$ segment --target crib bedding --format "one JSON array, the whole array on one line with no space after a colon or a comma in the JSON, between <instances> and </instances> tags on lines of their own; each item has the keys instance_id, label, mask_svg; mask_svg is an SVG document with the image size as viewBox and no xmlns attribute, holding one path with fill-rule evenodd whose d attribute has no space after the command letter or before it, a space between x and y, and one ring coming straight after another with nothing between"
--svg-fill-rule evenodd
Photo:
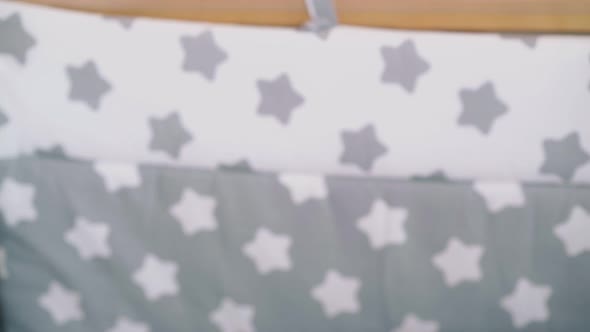
<instances>
[{"instance_id":1,"label":"crib bedding","mask_svg":"<svg viewBox=\"0 0 590 332\"><path fill-rule=\"evenodd\" d=\"M0 111L8 119L0 135L0 154L6 157L42 150L58 150L75 158L212 167L245 163L258 170L350 175L375 175L405 178L442 173L452 179L473 179L539 181L590 181L590 164L586 162L590 149L590 36L512 35L398 31L343 26L335 29L325 38L294 29L249 27L141 19L114 18L70 12L8 2L0 2L0 16L4 45L0 47Z\"/></svg>"},{"instance_id":2,"label":"crib bedding","mask_svg":"<svg viewBox=\"0 0 590 332\"><path fill-rule=\"evenodd\" d=\"M576 186L525 184L519 201L508 201L506 195L497 197L503 203L500 208L470 184L329 176L322 178L291 178L269 174L141 165L139 183L113 191L90 163L36 158L22 158L0 163L0 172L4 179L0 198L17 203L4 208L3 245L7 260L7 277L3 282L2 295L8 326L16 331L502 331L586 331L589 325L590 277L590 187Z\"/></svg>"},{"instance_id":3,"label":"crib bedding","mask_svg":"<svg viewBox=\"0 0 590 332\"><path fill-rule=\"evenodd\" d=\"M225 332L324 331L456 332L467 331L587 331L590 327L590 36L441 33L337 27L324 37L295 29L251 27L101 16L0 1L0 296L6 331L102 331L106 332L215 331Z\"/></svg>"}]
</instances>

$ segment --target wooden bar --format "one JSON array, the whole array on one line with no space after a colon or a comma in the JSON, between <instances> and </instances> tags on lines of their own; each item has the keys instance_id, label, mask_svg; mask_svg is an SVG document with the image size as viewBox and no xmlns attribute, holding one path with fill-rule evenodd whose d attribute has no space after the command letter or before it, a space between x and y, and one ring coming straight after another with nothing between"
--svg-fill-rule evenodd
<instances>
[{"instance_id":1,"label":"wooden bar","mask_svg":"<svg viewBox=\"0 0 590 332\"><path fill-rule=\"evenodd\" d=\"M344 24L407 29L533 32L590 33L590 0L348 0L334 0L337 9L340 22ZM308 18L303 0L24 0L28 2L71 9L118 15L140 16L244 24L287 26L298 26L304 23Z\"/></svg>"}]
</instances>

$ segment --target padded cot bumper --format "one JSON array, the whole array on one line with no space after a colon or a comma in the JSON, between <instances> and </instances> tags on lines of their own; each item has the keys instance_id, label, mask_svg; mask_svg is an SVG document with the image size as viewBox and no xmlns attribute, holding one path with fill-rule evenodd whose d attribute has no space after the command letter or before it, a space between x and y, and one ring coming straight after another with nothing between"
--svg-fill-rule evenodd
<instances>
[{"instance_id":1,"label":"padded cot bumper","mask_svg":"<svg viewBox=\"0 0 590 332\"><path fill-rule=\"evenodd\" d=\"M324 39L304 31L141 19L110 18L7 2L0 3L4 45L0 47L0 111L6 119L0 134L0 156L8 157L48 150L83 159L186 165L210 168L240 163L264 171L413 178L440 173L451 179L549 182L558 181L590 182L590 36L516 35L401 31L359 28L347 26L337 27Z\"/></svg>"},{"instance_id":2,"label":"padded cot bumper","mask_svg":"<svg viewBox=\"0 0 590 332\"><path fill-rule=\"evenodd\" d=\"M297 30L109 17L0 1L0 300L6 332L190 332L362 331L369 332L554 331L587 332L590 322L590 36L509 35L419 32L338 27L324 38Z\"/></svg>"}]
</instances>

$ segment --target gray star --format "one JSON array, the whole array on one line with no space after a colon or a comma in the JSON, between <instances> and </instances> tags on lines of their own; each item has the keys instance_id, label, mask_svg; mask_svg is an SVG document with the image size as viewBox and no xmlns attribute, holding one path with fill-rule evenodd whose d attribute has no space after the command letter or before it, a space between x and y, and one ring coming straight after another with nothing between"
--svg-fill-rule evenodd
<instances>
[{"instance_id":1,"label":"gray star","mask_svg":"<svg viewBox=\"0 0 590 332\"><path fill-rule=\"evenodd\" d=\"M570 133L570 134L561 139L548 139L544 141L543 146L545 155L545 159L540 169L541 173L555 174L565 181L569 181L573 176L578 168L590 160L590 155L581 146L578 133Z\"/></svg>"},{"instance_id":2,"label":"gray star","mask_svg":"<svg viewBox=\"0 0 590 332\"><path fill-rule=\"evenodd\" d=\"M239 161L232 164L220 164L218 168L219 170L231 172L244 173L253 173L254 171L250 164L249 163L246 159L243 159Z\"/></svg>"},{"instance_id":3,"label":"gray star","mask_svg":"<svg viewBox=\"0 0 590 332\"><path fill-rule=\"evenodd\" d=\"M536 46L538 38L538 35L532 34L500 34L501 37L505 39L511 39L520 41L528 47L532 49Z\"/></svg>"},{"instance_id":4,"label":"gray star","mask_svg":"<svg viewBox=\"0 0 590 332\"><path fill-rule=\"evenodd\" d=\"M367 125L358 131L344 131L341 135L344 147L344 151L339 160L343 163L348 163L353 164L365 171L370 171L375 160L386 153L387 149L383 144L378 141L373 125Z\"/></svg>"},{"instance_id":5,"label":"gray star","mask_svg":"<svg viewBox=\"0 0 590 332\"><path fill-rule=\"evenodd\" d=\"M258 113L273 116L280 122L286 125L294 109L301 105L304 101L304 98L294 90L287 75L286 74L282 74L273 80L258 80L257 85L261 95L261 101L258 108Z\"/></svg>"},{"instance_id":6,"label":"gray star","mask_svg":"<svg viewBox=\"0 0 590 332\"><path fill-rule=\"evenodd\" d=\"M0 53L5 53L14 57L20 64L25 64L27 53L36 43L34 38L25 30L19 14L14 14L3 20L0 19Z\"/></svg>"},{"instance_id":7,"label":"gray star","mask_svg":"<svg viewBox=\"0 0 590 332\"><path fill-rule=\"evenodd\" d=\"M119 23L123 28L128 29L131 27L134 21L134 18L125 16L117 16L105 15L103 19L113 21Z\"/></svg>"},{"instance_id":8,"label":"gray star","mask_svg":"<svg viewBox=\"0 0 590 332\"><path fill-rule=\"evenodd\" d=\"M69 157L65 152L65 151L61 145L54 145L53 147L49 148L41 149L43 148L38 148L34 151L34 155L39 157L42 158L62 160L73 161L74 159Z\"/></svg>"},{"instance_id":9,"label":"gray star","mask_svg":"<svg viewBox=\"0 0 590 332\"><path fill-rule=\"evenodd\" d=\"M382 81L386 83L395 83L399 84L408 92L413 92L419 77L429 70L430 66L417 52L413 41L407 40L397 47L382 46L381 53L385 62L385 68L382 77Z\"/></svg>"},{"instance_id":10,"label":"gray star","mask_svg":"<svg viewBox=\"0 0 590 332\"><path fill-rule=\"evenodd\" d=\"M8 120L7 115L6 117L0 108L0 127L4 125L4 124L8 122Z\"/></svg>"},{"instance_id":11,"label":"gray star","mask_svg":"<svg viewBox=\"0 0 590 332\"><path fill-rule=\"evenodd\" d=\"M178 113L174 112L164 118L160 119L154 118L150 119L150 125L153 133L149 148L149 149L162 151L166 153L171 157L178 158L181 148L187 143L192 140L192 134L183 127Z\"/></svg>"},{"instance_id":12,"label":"gray star","mask_svg":"<svg viewBox=\"0 0 590 332\"><path fill-rule=\"evenodd\" d=\"M199 72L205 77L212 81L215 77L217 67L227 59L227 54L218 46L213 38L213 34L209 31L206 31L195 37L187 36L181 37L181 44L185 53L183 68L186 71L195 71Z\"/></svg>"},{"instance_id":13,"label":"gray star","mask_svg":"<svg viewBox=\"0 0 590 332\"><path fill-rule=\"evenodd\" d=\"M438 170L428 175L417 175L410 178L414 181L419 182L449 182L449 178L442 170Z\"/></svg>"},{"instance_id":14,"label":"gray star","mask_svg":"<svg viewBox=\"0 0 590 332\"><path fill-rule=\"evenodd\" d=\"M111 85L100 74L94 62L93 61L89 61L80 67L68 66L66 69L71 84L69 96L71 100L84 102L91 108L95 110L99 108L101 100L105 93L111 90Z\"/></svg>"},{"instance_id":15,"label":"gray star","mask_svg":"<svg viewBox=\"0 0 590 332\"><path fill-rule=\"evenodd\" d=\"M463 105L463 110L458 120L459 125L473 125L484 134L488 134L495 120L500 116L508 111L507 107L496 95L492 82L487 82L477 89L462 89L459 94Z\"/></svg>"}]
</instances>

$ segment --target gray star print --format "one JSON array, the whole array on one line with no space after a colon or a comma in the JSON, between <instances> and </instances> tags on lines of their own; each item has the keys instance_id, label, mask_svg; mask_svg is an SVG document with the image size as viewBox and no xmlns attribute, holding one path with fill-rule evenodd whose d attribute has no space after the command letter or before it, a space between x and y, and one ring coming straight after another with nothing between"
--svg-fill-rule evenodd
<instances>
[{"instance_id":1,"label":"gray star print","mask_svg":"<svg viewBox=\"0 0 590 332\"><path fill-rule=\"evenodd\" d=\"M494 87L491 82L487 82L477 89L462 89L459 94L463 105L463 110L458 120L459 125L473 125L484 134L488 134L495 120L508 111L507 106L496 96Z\"/></svg>"},{"instance_id":2,"label":"gray star print","mask_svg":"<svg viewBox=\"0 0 590 332\"><path fill-rule=\"evenodd\" d=\"M430 66L417 52L413 41L407 40L397 47L382 46L381 53L385 63L385 68L382 77L382 81L386 83L395 83L399 84L408 92L413 92L415 88L418 78L429 70Z\"/></svg>"},{"instance_id":3,"label":"gray star print","mask_svg":"<svg viewBox=\"0 0 590 332\"><path fill-rule=\"evenodd\" d=\"M343 163L348 163L353 164L365 171L369 171L372 167L375 160L386 153L387 149L383 144L378 141L373 125L366 125L366 126L357 131L344 131L341 136L344 146L344 150L340 160Z\"/></svg>"},{"instance_id":4,"label":"gray star print","mask_svg":"<svg viewBox=\"0 0 590 332\"><path fill-rule=\"evenodd\" d=\"M545 155L545 159L540 169L541 173L553 174L559 176L562 180L567 181L571 180L578 168L590 160L590 155L581 146L578 133L570 133L570 134L561 139L548 139L544 141L543 146Z\"/></svg>"},{"instance_id":5,"label":"gray star print","mask_svg":"<svg viewBox=\"0 0 590 332\"><path fill-rule=\"evenodd\" d=\"M178 158L181 148L187 143L192 140L192 135L183 127L178 113L175 112L162 119L158 119L154 118L150 119L150 125L152 129L152 138L150 144L150 149L162 151L174 158Z\"/></svg>"},{"instance_id":6,"label":"gray star print","mask_svg":"<svg viewBox=\"0 0 590 332\"><path fill-rule=\"evenodd\" d=\"M187 36L181 37L181 44L184 50L185 54L183 65L183 69L186 71L195 71L200 72L203 76L209 80L213 80L215 78L217 67L227 59L227 54L218 46L213 38L213 34L209 31L206 31L195 37Z\"/></svg>"},{"instance_id":7,"label":"gray star print","mask_svg":"<svg viewBox=\"0 0 590 332\"><path fill-rule=\"evenodd\" d=\"M24 64L26 61L27 52L36 44L35 40L24 28L19 14L14 14L3 20L0 19L0 53L4 53L13 56L19 63Z\"/></svg>"},{"instance_id":8,"label":"gray star print","mask_svg":"<svg viewBox=\"0 0 590 332\"><path fill-rule=\"evenodd\" d=\"M523 44L532 49L536 46L538 38L538 35L532 34L500 34L501 37L507 39L511 39L521 41Z\"/></svg>"},{"instance_id":9,"label":"gray star print","mask_svg":"<svg viewBox=\"0 0 590 332\"><path fill-rule=\"evenodd\" d=\"M439 170L427 175L420 175L414 176L411 178L413 181L422 182L450 182L449 178L448 177L443 171Z\"/></svg>"},{"instance_id":10,"label":"gray star print","mask_svg":"<svg viewBox=\"0 0 590 332\"><path fill-rule=\"evenodd\" d=\"M71 100L84 102L91 108L95 110L99 108L102 98L107 92L111 90L111 85L100 74L94 62L93 61L89 61L80 67L68 66L66 70L71 84L69 96Z\"/></svg>"},{"instance_id":11,"label":"gray star print","mask_svg":"<svg viewBox=\"0 0 590 332\"><path fill-rule=\"evenodd\" d=\"M258 108L258 113L273 116L280 122L283 124L287 124L293 110L299 106L304 102L304 98L294 90L287 75L286 74L282 74L274 80L258 80L257 85L261 95L261 101Z\"/></svg>"},{"instance_id":12,"label":"gray star print","mask_svg":"<svg viewBox=\"0 0 590 332\"><path fill-rule=\"evenodd\" d=\"M123 16L113 16L107 15L103 17L106 19L104 20L108 20L116 22L120 24L123 28L128 29L133 25L134 19L135 18Z\"/></svg>"},{"instance_id":13,"label":"gray star print","mask_svg":"<svg viewBox=\"0 0 590 332\"><path fill-rule=\"evenodd\" d=\"M6 115L5 116L1 109L0 108L0 127L4 125L4 124L8 122L8 119Z\"/></svg>"},{"instance_id":14,"label":"gray star print","mask_svg":"<svg viewBox=\"0 0 590 332\"><path fill-rule=\"evenodd\" d=\"M219 165L218 169L224 171L232 172L247 173L254 173L253 169L247 160L244 159L239 161L232 164L223 164Z\"/></svg>"},{"instance_id":15,"label":"gray star print","mask_svg":"<svg viewBox=\"0 0 590 332\"><path fill-rule=\"evenodd\" d=\"M51 159L64 160L73 161L74 159L69 157L65 152L62 146L60 145L55 145L52 147L43 149L39 148L34 151L34 155L39 157L42 158Z\"/></svg>"}]
</instances>

